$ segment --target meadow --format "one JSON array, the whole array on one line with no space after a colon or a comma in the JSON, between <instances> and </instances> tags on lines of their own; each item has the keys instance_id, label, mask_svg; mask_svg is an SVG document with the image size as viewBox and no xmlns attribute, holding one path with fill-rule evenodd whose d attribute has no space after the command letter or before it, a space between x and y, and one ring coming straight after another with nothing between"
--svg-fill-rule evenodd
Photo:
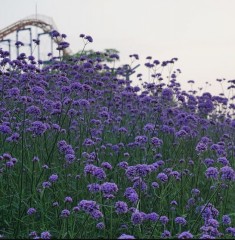
<instances>
[{"instance_id":1,"label":"meadow","mask_svg":"<svg viewBox=\"0 0 235 240\"><path fill-rule=\"evenodd\" d=\"M53 239L84 239L88 238L105 239L230 239L235 237L235 207L234 203L235 157L235 126L233 97L229 99L223 95L215 96L208 92L198 93L194 91L185 92L177 80L180 70L174 68L175 58L166 61L154 60L151 56L147 57L145 65L149 72L150 80L143 79L141 74L134 75L133 70L127 65L117 67L113 65L120 57L116 54L110 54L111 64L106 62L99 51L91 58L81 54L79 57L53 58L46 64L22 53L14 60L9 60L9 53L1 49L0 54L0 208L0 238ZM51 36L64 39L58 45L58 52L67 48L66 35L53 31ZM80 37L84 39L84 47L93 41L92 37L81 34ZM139 56L135 53L129 57L137 64ZM164 78L161 73L164 68L169 74L168 78ZM230 90L235 87L235 80L230 80ZM139 79L139 87L134 84L133 78ZM17 41L18 48L24 44ZM35 45L41 43L34 40Z\"/></svg>"}]
</instances>

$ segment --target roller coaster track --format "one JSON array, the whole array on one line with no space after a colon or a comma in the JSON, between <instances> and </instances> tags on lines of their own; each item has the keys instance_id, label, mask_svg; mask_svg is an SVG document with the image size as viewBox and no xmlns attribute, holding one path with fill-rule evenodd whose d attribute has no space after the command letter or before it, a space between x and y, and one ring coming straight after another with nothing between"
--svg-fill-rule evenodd
<instances>
[{"instance_id":1,"label":"roller coaster track","mask_svg":"<svg viewBox=\"0 0 235 240\"><path fill-rule=\"evenodd\" d=\"M3 38L12 33L18 30L23 29L27 26L32 26L37 27L42 29L44 33L48 33L52 31L53 30L57 30L57 28L52 18L42 15L34 15L27 17L16 22L0 30L0 40L3 40ZM69 55L71 54L71 50L68 48L67 48L63 50L63 55ZM54 40L57 44L62 41L62 38L54 38Z\"/></svg>"}]
</instances>

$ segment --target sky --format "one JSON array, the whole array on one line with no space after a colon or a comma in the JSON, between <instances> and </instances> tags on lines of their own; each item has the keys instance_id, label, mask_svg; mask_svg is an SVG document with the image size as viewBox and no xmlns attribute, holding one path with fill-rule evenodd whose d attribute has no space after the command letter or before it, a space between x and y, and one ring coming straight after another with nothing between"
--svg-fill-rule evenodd
<instances>
[{"instance_id":1,"label":"sky","mask_svg":"<svg viewBox=\"0 0 235 240\"><path fill-rule=\"evenodd\" d=\"M80 32L92 36L95 41L86 48L101 51L108 48L117 49L120 53L121 63L130 63L129 55L135 53L139 54L142 65L147 56L151 56L155 59L162 61L176 57L180 60L176 63L175 68L181 69L182 74L178 77L183 89L190 88L186 81L193 80L196 82L196 87L202 87L207 90L217 94L221 92L221 88L219 84L216 80L218 78L235 79L235 33L234 29L235 19L235 0L65 0L0 0L0 29L1 29L21 19L30 15L35 14L37 5L37 13L52 17L60 32L67 34L71 49L75 53L83 48L83 44L79 36ZM210 86L206 86L206 82L210 82ZM144 71L142 67L140 71Z\"/></svg>"}]
</instances>

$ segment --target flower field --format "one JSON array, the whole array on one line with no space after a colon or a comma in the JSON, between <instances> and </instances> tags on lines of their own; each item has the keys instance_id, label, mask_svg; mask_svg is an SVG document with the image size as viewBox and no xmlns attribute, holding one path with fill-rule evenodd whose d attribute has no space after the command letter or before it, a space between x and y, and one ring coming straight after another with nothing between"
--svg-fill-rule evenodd
<instances>
[{"instance_id":1,"label":"flower field","mask_svg":"<svg viewBox=\"0 0 235 240\"><path fill-rule=\"evenodd\" d=\"M222 95L214 96L208 92L198 94L194 91L186 92L177 80L180 70L173 68L177 58L161 62L148 57L145 65L151 75L151 79L141 82L142 74L137 75L140 87L134 84L132 71L127 65L116 67L104 61L98 51L93 59L86 56L52 59L46 64L22 53L14 60L10 60L6 51L0 50L0 223L0 234L2 238L59 239L84 239L88 238L123 239L161 239L165 238L192 239L230 239L235 237L235 170L235 126L233 97L229 99ZM63 40L57 45L60 52L70 45ZM93 41L92 37L81 34L85 45ZM161 73L163 69L169 70L169 78L164 78ZM120 58L116 53L109 56L114 62ZM51 36L67 38L54 30ZM133 62L138 62L138 54L130 55ZM18 48L24 43L18 42ZM235 84L232 79L231 89ZM41 44L35 40L34 44Z\"/></svg>"}]
</instances>

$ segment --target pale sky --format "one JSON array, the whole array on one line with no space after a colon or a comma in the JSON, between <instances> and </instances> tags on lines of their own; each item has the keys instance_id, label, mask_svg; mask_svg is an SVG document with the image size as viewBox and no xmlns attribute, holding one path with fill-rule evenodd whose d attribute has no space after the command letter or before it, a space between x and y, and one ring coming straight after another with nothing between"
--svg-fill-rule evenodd
<instances>
[{"instance_id":1,"label":"pale sky","mask_svg":"<svg viewBox=\"0 0 235 240\"><path fill-rule=\"evenodd\" d=\"M5 27L24 17L35 14L36 4L38 13L52 17L61 33L66 33L68 36L67 41L70 42L72 51L75 53L83 47L79 34L82 33L93 36L94 42L86 48L101 51L107 48L114 48L120 51L121 63L130 63L128 55L136 53L139 54L143 64L147 56L150 56L161 61L165 60L169 60L174 57L180 58L175 67L181 69L182 73L179 79L184 89L188 89L187 80L195 80L198 86L205 86L206 80L212 84L207 90L217 93L221 92L219 85L215 80L218 78L235 79L235 0L65 0L0 0L0 29Z\"/></svg>"}]
</instances>

